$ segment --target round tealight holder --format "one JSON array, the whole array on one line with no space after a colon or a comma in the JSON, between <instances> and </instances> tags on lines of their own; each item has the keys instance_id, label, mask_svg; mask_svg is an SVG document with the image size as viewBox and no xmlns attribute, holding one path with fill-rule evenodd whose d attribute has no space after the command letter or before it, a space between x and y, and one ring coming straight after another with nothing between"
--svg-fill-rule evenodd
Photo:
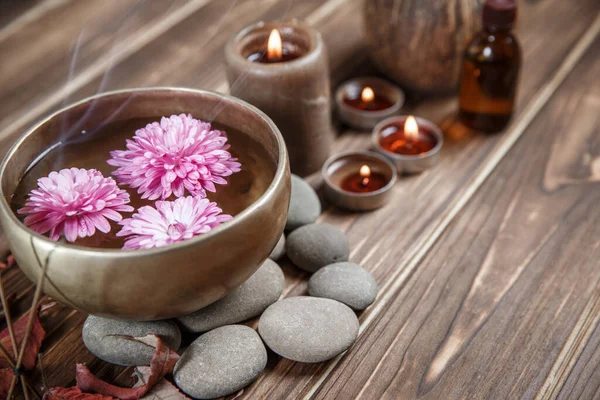
<instances>
[{"instance_id":1,"label":"round tealight holder","mask_svg":"<svg viewBox=\"0 0 600 400\"><path fill-rule=\"evenodd\" d=\"M399 87L385 80L373 77L361 77L347 81L338 87L335 98L338 114L341 121L354 128L365 130L371 130L379 122L398 113L404 104L405 100L405 94ZM373 110L361 109L351 105L346 101L356 99L360 99L363 89L367 87L371 88L376 96L382 97L389 102L390 106L380 110Z\"/></svg>"},{"instance_id":2,"label":"round tealight holder","mask_svg":"<svg viewBox=\"0 0 600 400\"><path fill-rule=\"evenodd\" d=\"M377 152L385 156L392 161L399 173L408 174L412 174L419 173L436 165L439 160L439 154L442 147L444 139L442 131L437 125L430 121L416 116L420 134L430 135L435 142L434 148L424 153L414 155L408 154L400 154L389 150L383 147L381 143L382 138L386 136L386 131L393 127L403 130L408 116L397 116L383 120L374 127L372 134L372 143Z\"/></svg>"},{"instance_id":3,"label":"round tealight holder","mask_svg":"<svg viewBox=\"0 0 600 400\"><path fill-rule=\"evenodd\" d=\"M386 158L376 153L368 151L351 151L337 154L329 158L322 167L322 174L324 185L324 193L326 198L333 204L341 208L351 211L367 211L376 209L381 207L387 203L391 195L391 191L397 179L397 174L393 164L389 162ZM352 192L342 189L342 182L351 175L357 173L365 165L369 166L370 170L373 174L380 174L385 178L387 182L384 186L377 190L369 192L361 193Z\"/></svg>"}]
</instances>

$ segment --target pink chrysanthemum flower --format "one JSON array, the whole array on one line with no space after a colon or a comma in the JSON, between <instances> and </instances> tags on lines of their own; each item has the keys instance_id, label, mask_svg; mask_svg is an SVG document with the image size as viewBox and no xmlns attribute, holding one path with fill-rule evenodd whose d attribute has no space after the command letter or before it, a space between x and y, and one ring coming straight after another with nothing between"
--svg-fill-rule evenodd
<instances>
[{"instance_id":1,"label":"pink chrysanthemum flower","mask_svg":"<svg viewBox=\"0 0 600 400\"><path fill-rule=\"evenodd\" d=\"M137 189L142 198L152 200L169 198L173 194L177 197L183 197L186 189L192 196L206 197L206 190L215 192L215 184L226 184L224 177L240 171L241 164L228 152L227 138L223 132L211 129L211 124L194 119L191 115L181 114L162 119L136 131L133 140L127 140L127 150L117 150L110 152L112 159L108 160L108 164L118 167L114 174L120 184L126 184Z\"/></svg>"},{"instance_id":2,"label":"pink chrysanthemum flower","mask_svg":"<svg viewBox=\"0 0 600 400\"><path fill-rule=\"evenodd\" d=\"M156 208L149 206L143 206L130 218L125 219L119 223L123 228L116 236L128 236L122 249L134 249L159 247L189 239L196 235L205 233L224 222L231 220L232 215L222 214L222 209L218 207L216 203L197 197L186 196L172 201L156 201Z\"/></svg>"},{"instance_id":3,"label":"pink chrysanthemum flower","mask_svg":"<svg viewBox=\"0 0 600 400\"><path fill-rule=\"evenodd\" d=\"M51 172L47 177L38 179L38 189L32 190L24 207L18 210L19 214L27 215L24 221L25 225L38 233L43 234L48 232L51 239L57 241L63 233L67 241L73 242L79 237L93 236L97 230L106 233L110 231L111 227L107 219L115 221L121 221L122 217L119 211L126 212L134 211L133 207L129 206L130 196L126 191L119 188L113 178L106 178L98 171L94 169L89 170L74 168Z\"/></svg>"}]
</instances>

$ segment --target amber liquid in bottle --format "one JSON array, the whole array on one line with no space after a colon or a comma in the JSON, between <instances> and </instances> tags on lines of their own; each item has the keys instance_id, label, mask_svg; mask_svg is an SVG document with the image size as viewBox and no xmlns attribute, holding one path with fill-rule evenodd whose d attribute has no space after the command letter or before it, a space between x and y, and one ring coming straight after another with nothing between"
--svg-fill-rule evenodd
<instances>
[{"instance_id":1,"label":"amber liquid in bottle","mask_svg":"<svg viewBox=\"0 0 600 400\"><path fill-rule=\"evenodd\" d=\"M463 65L459 101L460 105L459 118L463 124L473 129L488 132L495 132L503 130L508 124L512 116L514 107L521 59L520 47L516 39L508 29L500 29L487 26L474 39L465 51Z\"/></svg>"}]
</instances>

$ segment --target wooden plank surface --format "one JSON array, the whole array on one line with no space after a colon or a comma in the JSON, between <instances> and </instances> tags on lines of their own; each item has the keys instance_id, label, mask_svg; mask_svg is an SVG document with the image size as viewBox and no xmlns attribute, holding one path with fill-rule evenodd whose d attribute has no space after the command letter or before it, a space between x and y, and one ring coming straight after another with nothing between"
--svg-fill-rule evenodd
<instances>
[{"instance_id":1,"label":"wooden plank surface","mask_svg":"<svg viewBox=\"0 0 600 400\"><path fill-rule=\"evenodd\" d=\"M181 2L170 0L155 2L110 1L63 1L35 21L24 26L0 42L0 53L12 62L3 62L0 72L4 83L0 89L1 100L0 123L10 129L23 127L21 121L33 122L30 118L37 118L36 111L47 112L43 105L52 100L59 106L64 105L69 101L68 96L61 96L66 87L82 77L103 72L106 68L98 70L98 66L108 66L120 58L130 48L141 42L149 40L154 32L163 30L170 25L163 22L175 23L189 16L189 12L202 6L206 1L198 0L194 3Z\"/></svg>"},{"instance_id":2,"label":"wooden plank surface","mask_svg":"<svg viewBox=\"0 0 600 400\"><path fill-rule=\"evenodd\" d=\"M381 288L378 302L361 316L362 329L370 323L375 314L387 306L381 301L388 288L401 285L416 268L420 252L448 221L447 216L456 204L460 204L469 195L481 172L487 171L490 155L501 154L505 151L508 136L486 137L482 136L468 137L446 135L448 140L442 154L442 161L438 167L418 176L403 180L396 185L394 197L390 202L398 207L388 207L369 214L353 215L331 210L321 220L337 225L346 231L350 239L352 251L351 260L362 264L374 274ZM519 110L523 111L544 92L546 82L550 80L571 49L582 37L597 15L593 1L576 10L563 2L546 2L544 9L523 7L520 14L521 22L519 34L523 45L525 62L521 89ZM273 373L264 375L262 380L247 390L248 396L260 398L271 395L276 398L288 396L307 396L314 393L329 373L336 360L328 366L295 364L287 360L282 360L273 367ZM455 111L455 105L451 98L447 100L417 102L410 111L441 122ZM360 133L349 132L338 140L338 150L352 148L367 148L370 138ZM299 295L305 292L305 277L301 274L299 278L291 284L288 295ZM553 20L561 27L556 29L534 23L543 13L543 20ZM588 22L573 30L574 25L561 19L568 14L570 18ZM551 49L543 46L534 46L541 36L555 44ZM513 125L517 127L520 120L518 116ZM528 59L541 62L528 63ZM350 354L359 347L355 346Z\"/></svg>"},{"instance_id":3,"label":"wooden plank surface","mask_svg":"<svg viewBox=\"0 0 600 400\"><path fill-rule=\"evenodd\" d=\"M334 393L341 398L397 398L400 393L408 398L491 398L554 397L574 369L568 364L577 359L587 342L594 350L599 342L588 341L600 317L600 276L597 271L600 252L600 173L597 166L600 161L600 118L597 111L600 100L600 84L595 78L600 67L600 38L596 40L567 81L537 117L519 143L506 156L460 215L449 227L412 276L394 297L375 325L363 334L364 341L354 348L316 397L324 398Z\"/></svg>"},{"instance_id":4,"label":"wooden plank surface","mask_svg":"<svg viewBox=\"0 0 600 400\"><path fill-rule=\"evenodd\" d=\"M552 194L539 203L557 213L536 219L532 233L519 225L521 214L514 211L507 217L506 238L492 235L507 214L506 207L533 203L536 175L526 170L538 166L554 147L549 144L529 151L540 139L540 129L552 130L558 144L562 138L555 128L562 120L538 128L540 116L531 128L527 127L548 100L552 101L541 113L552 113L553 93L578 62L581 54L588 52L575 73L587 76L588 86L567 83L567 96L591 85L598 45L585 49L598 33L598 0L577 1L544 0L520 3L519 35L525 59L519 97L518 114L507 134L485 137L460 130L451 119L457 105L453 98L410 98L407 110L444 124L447 141L440 165L424 174L400 180L389 207L368 214L349 214L328 207L320 220L344 228L350 239L353 261L362 263L374 274L381 288L377 303L361 315L361 337L345 355L327 363L312 365L293 363L271 354L266 373L244 392L243 398L355 398L405 398L453 393L475 397L508 392L529 397L546 393L549 397L591 394L597 387L598 337L594 293L590 287L599 277L588 264L576 266L590 279L566 280L567 259L558 258L541 289L536 298L541 303L520 309L502 304L507 293L515 293L511 304L521 305L530 292L520 292L538 282L522 271L511 285L477 292L462 315L456 309L470 289L469 282L484 268L510 282L512 268L499 272L498 262L513 261L513 270L546 236L538 236L554 218L569 214L571 225L546 234L565 236L575 230L576 212L557 207ZM179 85L226 91L222 46L229 37L244 26L257 21L302 17L322 32L328 46L333 82L371 71L362 40L361 1L353 0L169 1L138 3L131 1L64 1L48 6L31 22L12 28L4 39L0 27L0 54L16 61L0 66L0 119L4 128L0 136L1 155L24 128L49 111L96 92L116 88L155 85ZM81 343L80 328L85 316L63 307L54 307L43 318L50 331L44 345L45 378L50 386L73 384L75 362L86 362L101 376L128 384L130 371L103 363L91 356ZM23 312L32 295L32 285L16 268L5 275L12 292L18 293L17 310ZM304 294L306 276L288 263L284 263L288 296ZM368 148L369 137L363 133L347 131L336 141L335 149ZM586 168L560 162L565 159L554 155L551 172L567 182ZM443 345L453 319L435 307L458 315L460 338L465 327L471 329L467 341L456 348L453 336ZM550 320L542 301L552 288L560 293L547 307L560 306L571 314ZM555 331L539 345L523 345L522 336ZM499 307L480 306L508 286ZM69 78L72 50L83 27L75 68ZM490 362L490 347L499 343L497 336L502 336L500 357ZM529 359L519 357L519 369L510 364L522 346ZM96 10L92 21L77 17L87 14L83 2ZM523 176L510 174L510 160L523 168ZM599 242L599 234L590 227L585 240ZM436 343L456 351L436 356ZM437 362L425 380L424 369L439 360L449 360L448 365ZM524 271L542 270L538 258ZM502 255L486 256L495 242ZM428 318L433 309L443 314L441 320ZM17 73L25 64L33 66L22 77ZM116 20L125 22L116 34L112 27ZM514 242L521 251L504 255ZM27 38L43 36L42 45ZM481 376L468 376L469 371L481 370ZM59 21L69 29L52 29ZM584 292L569 292L566 288L584 288ZM34 378L38 384L42 379L38 370ZM43 7L47 0L29 8ZM318 187L318 176L310 180ZM473 322L482 317L481 327ZM488 337L479 334L489 328Z\"/></svg>"},{"instance_id":5,"label":"wooden plank surface","mask_svg":"<svg viewBox=\"0 0 600 400\"><path fill-rule=\"evenodd\" d=\"M151 21L136 30L123 28L124 34L115 34L109 28L110 37L104 41L105 47L98 53L98 57L69 75L71 57L76 57L76 65L81 54L73 54L56 68L62 72L62 79L53 80L47 96L35 96L36 92L29 92L30 101L22 106L19 113L13 113L5 117L5 131L0 140L0 154L4 153L23 129L48 112L58 109L64 104L100 92L118 88L144 86L183 86L213 88L224 83L224 72L222 66L224 44L231 35L249 24L262 20L276 20L291 17L305 18L323 2L315 0L296 2L286 2L278 0L262 0L258 2L249 0L214 1L210 0L174 1L167 16L157 15L158 21ZM110 0L108 4L128 5L129 18L123 17L127 26L136 24L129 22L139 8L150 14L146 7L164 2L143 2L143 6L134 7L139 2ZM85 2L79 2L85 11ZM101 5L99 0L90 3ZM36 88L31 84L30 91Z\"/></svg>"},{"instance_id":6,"label":"wooden plank surface","mask_svg":"<svg viewBox=\"0 0 600 400\"><path fill-rule=\"evenodd\" d=\"M0 40L10 36L21 28L21 27L30 23L45 15L48 10L52 9L59 5L62 0L54 1L32 0L0 0L0 29Z\"/></svg>"},{"instance_id":7,"label":"wooden plank surface","mask_svg":"<svg viewBox=\"0 0 600 400\"><path fill-rule=\"evenodd\" d=\"M596 324L596 328L580 353L577 358L572 360L572 367L566 376L566 380L563 385L553 392L558 399L580 398L584 399L595 398L600 398L600 327Z\"/></svg>"}]
</instances>

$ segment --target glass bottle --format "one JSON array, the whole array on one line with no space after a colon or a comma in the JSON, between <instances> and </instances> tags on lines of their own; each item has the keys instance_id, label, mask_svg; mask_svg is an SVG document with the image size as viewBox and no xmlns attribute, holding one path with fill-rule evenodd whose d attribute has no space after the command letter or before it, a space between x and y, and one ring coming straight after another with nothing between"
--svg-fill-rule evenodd
<instances>
[{"instance_id":1,"label":"glass bottle","mask_svg":"<svg viewBox=\"0 0 600 400\"><path fill-rule=\"evenodd\" d=\"M483 30L476 35L465 51L462 72L459 101L460 105L459 118L462 123L470 128L486 132L496 132L505 128L511 119L515 103L516 91L521 60L520 46L511 31L516 19L517 9L516 0L487 0L483 10Z\"/></svg>"}]
</instances>

